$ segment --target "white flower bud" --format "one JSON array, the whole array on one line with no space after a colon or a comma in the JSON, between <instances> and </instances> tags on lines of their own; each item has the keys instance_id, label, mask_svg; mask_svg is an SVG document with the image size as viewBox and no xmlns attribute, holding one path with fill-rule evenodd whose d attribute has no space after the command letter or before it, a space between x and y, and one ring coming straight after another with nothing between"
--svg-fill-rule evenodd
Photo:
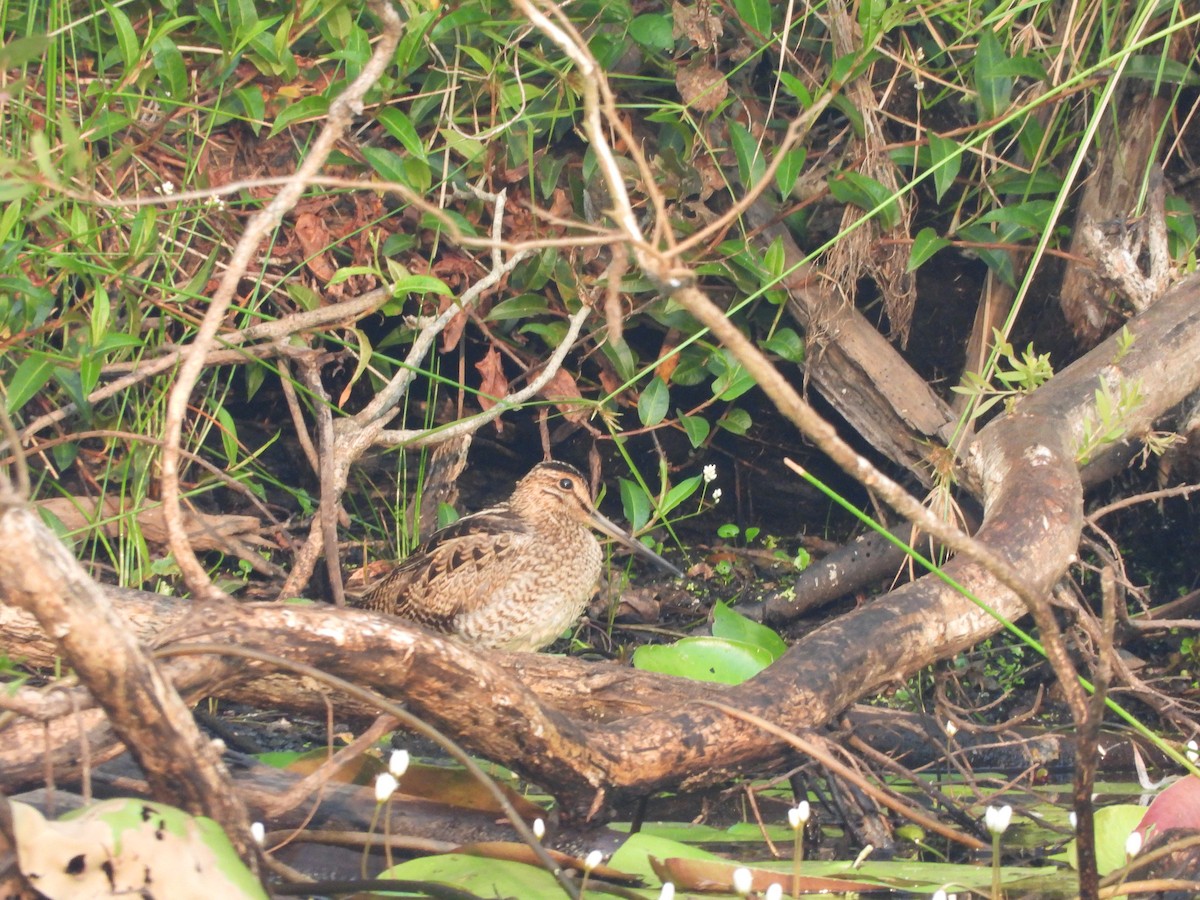
<instances>
[{"instance_id":1,"label":"white flower bud","mask_svg":"<svg viewBox=\"0 0 1200 900\"><path fill-rule=\"evenodd\" d=\"M732 885L735 892L740 895L744 896L748 895L752 888L753 884L753 876L750 870L744 867L737 867L732 874Z\"/></svg>"},{"instance_id":2,"label":"white flower bud","mask_svg":"<svg viewBox=\"0 0 1200 900\"><path fill-rule=\"evenodd\" d=\"M1125 852L1128 857L1134 857L1139 853L1143 845L1143 836L1141 832L1132 831L1125 841Z\"/></svg>"},{"instance_id":3,"label":"white flower bud","mask_svg":"<svg viewBox=\"0 0 1200 900\"><path fill-rule=\"evenodd\" d=\"M389 772L377 776L375 783L375 795L377 803L383 803L389 799L394 793L398 786L397 779Z\"/></svg>"},{"instance_id":4,"label":"white flower bud","mask_svg":"<svg viewBox=\"0 0 1200 900\"><path fill-rule=\"evenodd\" d=\"M789 825L795 830L800 830L808 821L811 814L810 805L807 800L802 800L797 806L789 809L787 814Z\"/></svg>"},{"instance_id":5,"label":"white flower bud","mask_svg":"<svg viewBox=\"0 0 1200 900\"><path fill-rule=\"evenodd\" d=\"M1012 807L1008 805L1000 807L988 806L985 812L985 828L994 835L1002 835L1009 826L1012 816Z\"/></svg>"},{"instance_id":6,"label":"white flower bud","mask_svg":"<svg viewBox=\"0 0 1200 900\"><path fill-rule=\"evenodd\" d=\"M390 756L388 766L388 770L396 779L400 779L406 772L410 764L410 755L408 751L403 749L393 750Z\"/></svg>"}]
</instances>

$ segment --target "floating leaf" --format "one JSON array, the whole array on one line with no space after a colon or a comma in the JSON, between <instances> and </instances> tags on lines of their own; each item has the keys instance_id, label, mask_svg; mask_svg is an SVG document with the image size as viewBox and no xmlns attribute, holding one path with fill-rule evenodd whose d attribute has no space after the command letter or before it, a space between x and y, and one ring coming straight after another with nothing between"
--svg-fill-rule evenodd
<instances>
[{"instance_id":1,"label":"floating leaf","mask_svg":"<svg viewBox=\"0 0 1200 900\"><path fill-rule=\"evenodd\" d=\"M738 641L712 637L688 637L669 645L642 645L635 650L632 661L635 668L702 681L730 684L740 684L762 671L773 661L772 653L760 647Z\"/></svg>"},{"instance_id":2,"label":"floating leaf","mask_svg":"<svg viewBox=\"0 0 1200 900\"><path fill-rule=\"evenodd\" d=\"M732 609L722 601L717 601L713 608L712 635L716 637L737 641L759 647L771 654L773 661L781 657L787 650L787 645L775 631L768 627L752 620Z\"/></svg>"}]
</instances>

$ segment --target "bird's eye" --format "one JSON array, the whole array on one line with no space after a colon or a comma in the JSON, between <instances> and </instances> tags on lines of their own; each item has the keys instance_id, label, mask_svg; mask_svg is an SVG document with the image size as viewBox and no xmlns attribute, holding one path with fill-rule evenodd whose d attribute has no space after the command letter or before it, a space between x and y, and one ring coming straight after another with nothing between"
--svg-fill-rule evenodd
<instances>
[{"instance_id":1,"label":"bird's eye","mask_svg":"<svg viewBox=\"0 0 1200 900\"><path fill-rule=\"evenodd\" d=\"M573 483L571 479L565 477L559 480L559 488L565 491L569 491L573 488Z\"/></svg>"}]
</instances>

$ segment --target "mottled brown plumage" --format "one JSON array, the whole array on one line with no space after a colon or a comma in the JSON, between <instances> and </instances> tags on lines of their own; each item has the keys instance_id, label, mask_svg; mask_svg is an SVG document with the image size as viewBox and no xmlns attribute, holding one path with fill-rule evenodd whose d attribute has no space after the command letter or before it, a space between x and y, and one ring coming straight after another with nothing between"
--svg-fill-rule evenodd
<instances>
[{"instance_id":1,"label":"mottled brown plumage","mask_svg":"<svg viewBox=\"0 0 1200 900\"><path fill-rule=\"evenodd\" d=\"M601 575L602 551L590 528L596 528L679 576L681 572L634 540L595 510L583 475L571 465L552 461L536 465L518 484L505 502L462 518L439 531L388 574L354 605L405 618L481 646L520 651L537 651L551 643L580 617Z\"/></svg>"}]
</instances>

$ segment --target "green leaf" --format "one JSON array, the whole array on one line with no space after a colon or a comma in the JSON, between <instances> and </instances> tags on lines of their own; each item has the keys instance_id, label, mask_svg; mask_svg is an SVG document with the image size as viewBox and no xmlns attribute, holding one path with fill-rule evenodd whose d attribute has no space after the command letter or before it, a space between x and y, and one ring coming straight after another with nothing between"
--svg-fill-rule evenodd
<instances>
[{"instance_id":1,"label":"green leaf","mask_svg":"<svg viewBox=\"0 0 1200 900\"><path fill-rule=\"evenodd\" d=\"M783 275L786 259L781 237L774 239L763 255L763 264L766 271L762 286L775 285Z\"/></svg>"},{"instance_id":2,"label":"green leaf","mask_svg":"<svg viewBox=\"0 0 1200 900\"><path fill-rule=\"evenodd\" d=\"M90 341L93 346L99 343L107 333L110 321L111 307L108 293L103 285L97 285L93 293L90 321Z\"/></svg>"},{"instance_id":3,"label":"green leaf","mask_svg":"<svg viewBox=\"0 0 1200 900\"><path fill-rule=\"evenodd\" d=\"M810 91L804 83L798 78L790 73L781 71L777 73L777 77L784 88L806 109L812 105L812 96Z\"/></svg>"},{"instance_id":4,"label":"green leaf","mask_svg":"<svg viewBox=\"0 0 1200 900\"><path fill-rule=\"evenodd\" d=\"M804 166L807 158L807 150L803 146L789 151L784 155L776 171L776 183L782 198L788 198L796 181Z\"/></svg>"},{"instance_id":5,"label":"green leaf","mask_svg":"<svg viewBox=\"0 0 1200 900\"><path fill-rule=\"evenodd\" d=\"M751 415L743 409L737 408L730 408L718 422L718 426L736 435L745 435L753 423Z\"/></svg>"},{"instance_id":6,"label":"green leaf","mask_svg":"<svg viewBox=\"0 0 1200 900\"><path fill-rule=\"evenodd\" d=\"M658 506L657 515L662 518L694 494L700 487L703 481L702 476L697 475L687 478L670 489L663 500Z\"/></svg>"},{"instance_id":7,"label":"green leaf","mask_svg":"<svg viewBox=\"0 0 1200 900\"><path fill-rule=\"evenodd\" d=\"M995 118L1007 109L1012 92L1013 80L1011 76L1004 74L1004 65L1008 61L1001 43L993 31L985 29L980 31L975 57L974 77L981 121L988 121Z\"/></svg>"},{"instance_id":8,"label":"green leaf","mask_svg":"<svg viewBox=\"0 0 1200 900\"><path fill-rule=\"evenodd\" d=\"M260 87L253 85L247 85L235 89L234 95L241 104L246 123L257 136L260 132L265 122L266 111L264 98Z\"/></svg>"},{"instance_id":9,"label":"green leaf","mask_svg":"<svg viewBox=\"0 0 1200 900\"><path fill-rule=\"evenodd\" d=\"M716 637L737 641L759 647L770 653L773 661L781 657L787 650L787 645L775 631L765 625L755 622L730 608L723 601L717 601L713 608L712 635Z\"/></svg>"},{"instance_id":10,"label":"green leaf","mask_svg":"<svg viewBox=\"0 0 1200 900\"><path fill-rule=\"evenodd\" d=\"M227 464L231 467L237 462L238 454L237 424L225 406L218 406L214 414L220 426L219 431Z\"/></svg>"},{"instance_id":11,"label":"green leaf","mask_svg":"<svg viewBox=\"0 0 1200 900\"><path fill-rule=\"evenodd\" d=\"M141 55L141 44L136 32L129 18L121 8L105 1L103 5L108 20L112 27L121 59L124 73L129 75L138 63Z\"/></svg>"},{"instance_id":12,"label":"green leaf","mask_svg":"<svg viewBox=\"0 0 1200 900\"><path fill-rule=\"evenodd\" d=\"M938 235L932 227L924 227L914 238L906 271L911 272L917 269L932 256L941 249L951 245L950 241Z\"/></svg>"},{"instance_id":13,"label":"green leaf","mask_svg":"<svg viewBox=\"0 0 1200 900\"><path fill-rule=\"evenodd\" d=\"M1016 286L1015 272L1011 254L1004 249L989 247L972 247L971 250L1006 284L1012 287ZM959 228L958 237L978 244L996 243L998 237L985 225L975 223Z\"/></svg>"},{"instance_id":14,"label":"green leaf","mask_svg":"<svg viewBox=\"0 0 1200 900\"><path fill-rule=\"evenodd\" d=\"M693 449L701 446L709 436L711 429L709 422L704 417L697 415L685 415L677 412L679 422L687 435Z\"/></svg>"},{"instance_id":15,"label":"green leaf","mask_svg":"<svg viewBox=\"0 0 1200 900\"><path fill-rule=\"evenodd\" d=\"M394 107L386 107L377 114L377 119L392 136L413 156L423 161L427 160L427 152L420 137L408 116L400 110Z\"/></svg>"},{"instance_id":16,"label":"green leaf","mask_svg":"<svg viewBox=\"0 0 1200 900\"><path fill-rule=\"evenodd\" d=\"M609 865L620 871L640 876L646 884L659 884L659 877L653 866L654 861L671 858L686 859L718 860L722 857L691 844L657 834L650 834L643 830L628 837L612 856Z\"/></svg>"},{"instance_id":17,"label":"green leaf","mask_svg":"<svg viewBox=\"0 0 1200 900\"><path fill-rule=\"evenodd\" d=\"M805 355L805 347L803 339L791 328L778 328L775 333L760 344L763 349L776 354L787 361L795 363L801 363Z\"/></svg>"},{"instance_id":18,"label":"green leaf","mask_svg":"<svg viewBox=\"0 0 1200 900\"><path fill-rule=\"evenodd\" d=\"M616 368L618 376L624 381L631 381L636 370L636 361L627 341L614 342L606 340L601 347L602 352Z\"/></svg>"},{"instance_id":19,"label":"green leaf","mask_svg":"<svg viewBox=\"0 0 1200 900\"><path fill-rule=\"evenodd\" d=\"M317 95L304 98L299 101L284 108L275 119L268 137L274 137L294 122L321 118L328 113L329 101L326 97Z\"/></svg>"},{"instance_id":20,"label":"green leaf","mask_svg":"<svg viewBox=\"0 0 1200 900\"><path fill-rule=\"evenodd\" d=\"M27 64L41 59L50 41L45 35L36 34L10 40L0 48L0 69L4 70L20 68Z\"/></svg>"},{"instance_id":21,"label":"green leaf","mask_svg":"<svg viewBox=\"0 0 1200 900\"><path fill-rule=\"evenodd\" d=\"M359 149L363 156L379 176L385 180L407 183L403 157L386 148L364 145Z\"/></svg>"},{"instance_id":22,"label":"green leaf","mask_svg":"<svg viewBox=\"0 0 1200 900\"><path fill-rule=\"evenodd\" d=\"M489 146L482 141L468 136L458 131L447 128L439 129L439 133L449 148L458 154L469 163L481 160Z\"/></svg>"},{"instance_id":23,"label":"green leaf","mask_svg":"<svg viewBox=\"0 0 1200 900\"><path fill-rule=\"evenodd\" d=\"M889 231L899 223L899 209L892 191L877 180L857 172L844 171L829 179L828 183L831 194L841 202L858 206L868 212L876 210L882 228Z\"/></svg>"},{"instance_id":24,"label":"green leaf","mask_svg":"<svg viewBox=\"0 0 1200 900\"><path fill-rule=\"evenodd\" d=\"M748 187L759 182L766 169L766 162L756 140L746 127L735 120L730 120L729 125L729 136L738 165L739 177L743 186Z\"/></svg>"},{"instance_id":25,"label":"green leaf","mask_svg":"<svg viewBox=\"0 0 1200 900\"><path fill-rule=\"evenodd\" d=\"M953 184L960 170L962 161L962 154L959 143L931 132L929 132L929 146L931 154L931 167L934 172L933 176L935 185L936 197L940 201L945 193Z\"/></svg>"},{"instance_id":26,"label":"green leaf","mask_svg":"<svg viewBox=\"0 0 1200 900\"><path fill-rule=\"evenodd\" d=\"M175 43L169 37L159 36L150 43L150 49L153 66L167 93L172 99L181 100L186 99L188 80L187 69L182 55Z\"/></svg>"},{"instance_id":27,"label":"green leaf","mask_svg":"<svg viewBox=\"0 0 1200 900\"><path fill-rule=\"evenodd\" d=\"M774 661L770 652L759 646L717 637L687 637L671 645L642 645L635 650L632 660L634 668L702 681L729 684L740 684L767 668Z\"/></svg>"},{"instance_id":28,"label":"green leaf","mask_svg":"<svg viewBox=\"0 0 1200 900\"><path fill-rule=\"evenodd\" d=\"M651 508L650 499L640 485L629 479L619 478L619 488L623 510L630 532L637 532L649 520Z\"/></svg>"},{"instance_id":29,"label":"green leaf","mask_svg":"<svg viewBox=\"0 0 1200 900\"><path fill-rule=\"evenodd\" d=\"M22 361L13 374L8 385L6 403L9 415L18 413L22 408L47 382L54 372L55 362L47 356L40 354L32 354Z\"/></svg>"},{"instance_id":30,"label":"green leaf","mask_svg":"<svg viewBox=\"0 0 1200 900\"><path fill-rule=\"evenodd\" d=\"M640 45L650 50L660 52L669 52L674 49L673 27L671 17L658 13L646 13L636 17L629 23L629 35Z\"/></svg>"},{"instance_id":31,"label":"green leaf","mask_svg":"<svg viewBox=\"0 0 1200 900\"><path fill-rule=\"evenodd\" d=\"M548 301L544 295L533 293L524 293L495 305L486 316L486 321L502 321L528 318L544 314L549 310Z\"/></svg>"},{"instance_id":32,"label":"green leaf","mask_svg":"<svg viewBox=\"0 0 1200 900\"><path fill-rule=\"evenodd\" d=\"M769 37L772 32L772 22L771 17L772 5L770 0L734 0L734 8L747 29L764 37Z\"/></svg>"},{"instance_id":33,"label":"green leaf","mask_svg":"<svg viewBox=\"0 0 1200 900\"><path fill-rule=\"evenodd\" d=\"M433 276L411 274L398 278L392 285L392 297L415 294L434 293L446 296L454 296L454 293L446 283L440 279Z\"/></svg>"},{"instance_id":34,"label":"green leaf","mask_svg":"<svg viewBox=\"0 0 1200 900\"><path fill-rule=\"evenodd\" d=\"M722 350L719 354L715 354L712 358L710 366L717 374L712 386L713 397L728 401L736 399L755 386L756 382L746 369L726 350Z\"/></svg>"},{"instance_id":35,"label":"green leaf","mask_svg":"<svg viewBox=\"0 0 1200 900\"><path fill-rule=\"evenodd\" d=\"M459 853L447 853L416 858L399 864L381 873L380 878L445 885L456 890L455 894L482 897L520 897L526 900L548 900L562 896L562 888L553 875L543 868L509 860Z\"/></svg>"},{"instance_id":36,"label":"green leaf","mask_svg":"<svg viewBox=\"0 0 1200 900\"><path fill-rule=\"evenodd\" d=\"M648 427L656 426L663 421L669 408L669 389L664 381L656 375L641 393L638 400L638 410L639 418L643 426Z\"/></svg>"},{"instance_id":37,"label":"green leaf","mask_svg":"<svg viewBox=\"0 0 1200 900\"><path fill-rule=\"evenodd\" d=\"M1129 56L1123 75L1127 78L1134 78L1159 83L1165 83L1192 86L1200 85L1200 75L1191 67L1180 61L1141 54Z\"/></svg>"},{"instance_id":38,"label":"green leaf","mask_svg":"<svg viewBox=\"0 0 1200 900\"><path fill-rule=\"evenodd\" d=\"M1146 815L1146 808L1133 804L1115 804L1095 810L1096 860L1098 870L1102 876L1126 864L1125 841ZM1076 867L1076 841L1073 839L1067 843L1063 853L1051 858L1068 862L1072 867Z\"/></svg>"}]
</instances>

